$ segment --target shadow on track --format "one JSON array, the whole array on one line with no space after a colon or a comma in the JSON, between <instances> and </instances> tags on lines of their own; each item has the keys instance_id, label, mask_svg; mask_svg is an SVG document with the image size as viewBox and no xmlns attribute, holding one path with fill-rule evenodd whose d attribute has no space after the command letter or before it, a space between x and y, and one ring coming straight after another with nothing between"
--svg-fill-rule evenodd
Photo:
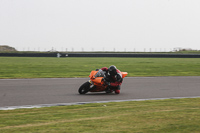
<instances>
[{"instance_id":1,"label":"shadow on track","mask_svg":"<svg viewBox=\"0 0 200 133\"><path fill-rule=\"evenodd\" d=\"M84 96L85 95L85 96L113 96L113 95L116 95L117 96L118 94L115 94L115 93L87 93L87 94L79 94L79 95ZM119 95L120 95L120 94Z\"/></svg>"}]
</instances>

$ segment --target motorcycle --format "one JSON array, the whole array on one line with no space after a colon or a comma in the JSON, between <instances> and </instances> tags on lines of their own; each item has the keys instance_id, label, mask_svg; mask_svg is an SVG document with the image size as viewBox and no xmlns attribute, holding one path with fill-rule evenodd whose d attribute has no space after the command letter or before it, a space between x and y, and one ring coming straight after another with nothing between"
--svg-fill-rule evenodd
<instances>
[{"instance_id":1,"label":"motorcycle","mask_svg":"<svg viewBox=\"0 0 200 133\"><path fill-rule=\"evenodd\" d=\"M107 92L107 88L109 85L109 84L106 80L105 82L106 72L101 70L100 68L99 70L93 71L91 71L90 76L89 74L90 80L86 82L81 85L78 91L81 94L85 94L89 92L103 92L103 91ZM121 72L122 74L122 80L128 73L126 72ZM111 90L111 92L113 91L115 90Z\"/></svg>"}]
</instances>

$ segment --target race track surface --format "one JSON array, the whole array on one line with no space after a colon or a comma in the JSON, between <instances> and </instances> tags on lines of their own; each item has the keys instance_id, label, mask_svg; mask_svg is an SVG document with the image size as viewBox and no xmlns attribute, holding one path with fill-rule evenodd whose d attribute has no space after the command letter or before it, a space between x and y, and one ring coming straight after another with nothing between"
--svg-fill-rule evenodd
<instances>
[{"instance_id":1,"label":"race track surface","mask_svg":"<svg viewBox=\"0 0 200 133\"><path fill-rule=\"evenodd\" d=\"M61 78L39 79L0 79L0 107L12 106L31 105L45 104L62 103L86 102L99 101L121 100L134 99L142 99L159 98L182 97L191 97L200 96L200 76L193 76L195 77L189 76L191 77L127 77L125 78L121 88L121 93L118 95L114 94L98 93L89 93L85 95L79 95L78 90L79 86L90 79L88 78Z\"/></svg>"}]
</instances>

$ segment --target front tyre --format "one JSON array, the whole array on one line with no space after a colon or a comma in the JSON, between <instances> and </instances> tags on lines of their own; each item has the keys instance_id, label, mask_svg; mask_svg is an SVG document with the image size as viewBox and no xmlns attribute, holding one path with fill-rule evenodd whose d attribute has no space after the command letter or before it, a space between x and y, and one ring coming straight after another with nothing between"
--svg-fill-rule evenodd
<instances>
[{"instance_id":1,"label":"front tyre","mask_svg":"<svg viewBox=\"0 0 200 133\"><path fill-rule=\"evenodd\" d=\"M79 90L77 91L81 94L85 94L89 91L90 87L90 83L88 81L86 82L80 86Z\"/></svg>"}]
</instances>

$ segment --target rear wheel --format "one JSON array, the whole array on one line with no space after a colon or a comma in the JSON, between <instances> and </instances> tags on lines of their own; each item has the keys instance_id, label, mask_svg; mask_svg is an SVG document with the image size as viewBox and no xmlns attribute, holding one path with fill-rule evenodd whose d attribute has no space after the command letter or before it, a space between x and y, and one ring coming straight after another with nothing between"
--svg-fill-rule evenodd
<instances>
[{"instance_id":1,"label":"rear wheel","mask_svg":"<svg viewBox=\"0 0 200 133\"><path fill-rule=\"evenodd\" d=\"M77 91L81 94L85 94L89 91L90 87L90 83L88 81L86 82L80 86L79 90Z\"/></svg>"}]
</instances>

